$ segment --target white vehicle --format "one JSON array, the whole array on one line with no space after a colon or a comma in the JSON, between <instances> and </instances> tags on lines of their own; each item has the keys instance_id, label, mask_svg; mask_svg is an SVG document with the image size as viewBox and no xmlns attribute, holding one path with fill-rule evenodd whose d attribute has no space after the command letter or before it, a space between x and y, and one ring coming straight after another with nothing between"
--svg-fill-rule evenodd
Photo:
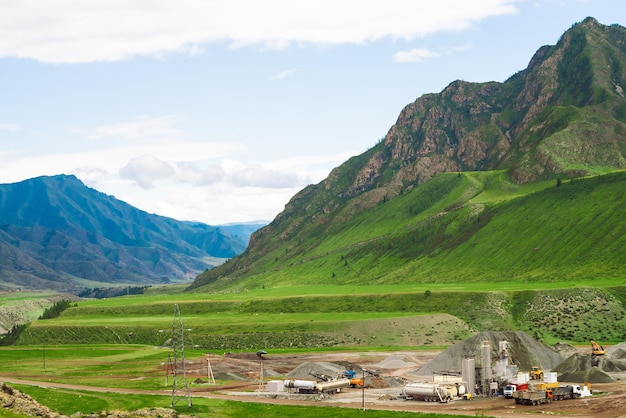
<instances>
[{"instance_id":1,"label":"white vehicle","mask_svg":"<svg viewBox=\"0 0 626 418\"><path fill-rule=\"evenodd\" d=\"M510 385L506 385L503 390L503 395L507 398L512 398L514 393L517 391L517 386L514 384L508 384Z\"/></svg>"}]
</instances>

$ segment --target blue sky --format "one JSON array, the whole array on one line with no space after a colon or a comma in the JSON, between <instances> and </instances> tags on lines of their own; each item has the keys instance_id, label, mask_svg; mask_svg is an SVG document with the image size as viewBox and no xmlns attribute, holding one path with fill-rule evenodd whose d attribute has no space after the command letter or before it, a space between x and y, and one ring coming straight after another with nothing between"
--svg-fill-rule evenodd
<instances>
[{"instance_id":1,"label":"blue sky","mask_svg":"<svg viewBox=\"0 0 626 418\"><path fill-rule=\"evenodd\" d=\"M332 168L375 145L389 130L403 107L425 93L438 93L453 80L500 81L525 68L539 46L554 45L565 30L590 15L602 23L626 25L626 8L621 0L383 0L176 0L52 0L0 1L0 183L11 183L42 175L74 174L89 186L152 213L184 220L195 220L213 224L273 219L296 192L325 178Z\"/></svg>"}]
</instances>

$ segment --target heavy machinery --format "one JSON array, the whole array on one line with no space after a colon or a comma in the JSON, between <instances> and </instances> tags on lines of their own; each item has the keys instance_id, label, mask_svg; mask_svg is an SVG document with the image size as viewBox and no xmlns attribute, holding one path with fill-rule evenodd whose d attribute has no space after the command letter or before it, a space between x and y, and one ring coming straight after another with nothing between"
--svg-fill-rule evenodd
<instances>
[{"instance_id":1,"label":"heavy machinery","mask_svg":"<svg viewBox=\"0 0 626 418\"><path fill-rule=\"evenodd\" d=\"M591 355L594 356L602 356L606 354L606 352L604 348L596 342L594 340L590 340L591 348Z\"/></svg>"},{"instance_id":2,"label":"heavy machinery","mask_svg":"<svg viewBox=\"0 0 626 418\"><path fill-rule=\"evenodd\" d=\"M343 373L343 377L350 380L350 386L353 388L358 387L362 387L364 383L364 382L363 378L360 378L356 377L356 372L353 370L348 370Z\"/></svg>"},{"instance_id":3,"label":"heavy machinery","mask_svg":"<svg viewBox=\"0 0 626 418\"><path fill-rule=\"evenodd\" d=\"M534 368L533 366L530 372L530 379L533 380L543 380L544 376L543 370L538 367L535 366Z\"/></svg>"}]
</instances>

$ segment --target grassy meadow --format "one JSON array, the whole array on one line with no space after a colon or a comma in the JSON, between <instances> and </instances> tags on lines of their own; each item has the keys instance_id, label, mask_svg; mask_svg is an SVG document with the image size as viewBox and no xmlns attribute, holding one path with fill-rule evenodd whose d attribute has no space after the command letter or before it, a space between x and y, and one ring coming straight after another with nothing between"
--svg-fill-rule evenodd
<instances>
[{"instance_id":1,"label":"grassy meadow","mask_svg":"<svg viewBox=\"0 0 626 418\"><path fill-rule=\"evenodd\" d=\"M199 418L256 417L288 417L317 418L321 415L342 418L353 418L356 412L361 416L376 418L398 418L407 416L407 412L374 410L368 409L355 412L355 409L323 406L307 406L281 405L232 401L199 397L193 397L191 407L185 398L174 404L174 408L178 413ZM60 389L54 389L21 385L13 385L17 389L28 394L41 403L68 416L77 412L94 411L126 411L147 408L158 408L169 407L171 400L171 395L166 396L152 395L122 395L110 393L101 393ZM445 415L426 413L411 413L410 415L419 418L432 418L443 417L458 418L464 415ZM9 418L23 418L23 415L0 415Z\"/></svg>"},{"instance_id":2,"label":"grassy meadow","mask_svg":"<svg viewBox=\"0 0 626 418\"><path fill-rule=\"evenodd\" d=\"M179 307L186 332L185 338L189 346L217 352L266 348L293 349L345 348L371 346L392 347L447 346L467 338L476 331L521 329L546 342L565 341L575 343L586 342L590 338L608 343L621 342L626 334L626 288L609 279L605 280L574 281L522 282L480 283L418 285L412 284L392 285L298 286L203 293L184 292L181 286L151 288L147 294L77 302L56 318L34 321L22 331L15 345L100 344L146 344L157 347L165 345L171 335L175 305ZM602 326L607 317L613 320L613 327ZM383 339L375 336L390 328ZM584 316L587 321L577 321Z\"/></svg>"}]
</instances>

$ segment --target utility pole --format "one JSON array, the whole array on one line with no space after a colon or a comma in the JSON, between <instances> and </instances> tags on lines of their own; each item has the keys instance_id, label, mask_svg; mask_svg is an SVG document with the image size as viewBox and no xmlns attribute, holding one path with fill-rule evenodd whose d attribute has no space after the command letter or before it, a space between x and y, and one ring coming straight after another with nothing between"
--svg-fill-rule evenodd
<instances>
[{"instance_id":1,"label":"utility pole","mask_svg":"<svg viewBox=\"0 0 626 418\"><path fill-rule=\"evenodd\" d=\"M207 354L207 373L208 383L211 384L215 384L215 380L213 372L210 361L210 359L211 353Z\"/></svg>"},{"instance_id":2,"label":"utility pole","mask_svg":"<svg viewBox=\"0 0 626 418\"><path fill-rule=\"evenodd\" d=\"M174 316L172 326L173 365L173 371L172 398L170 407L173 407L177 401L179 397L187 397L188 401L188 406L192 407L192 402L186 377L184 351L184 329L181 314L177 303L175 305ZM186 393L180 396L176 394L180 391L184 391ZM181 381L179 383L179 372L182 372ZM179 365L179 359L180 361L180 368Z\"/></svg>"},{"instance_id":3,"label":"utility pole","mask_svg":"<svg viewBox=\"0 0 626 418\"><path fill-rule=\"evenodd\" d=\"M366 371L363 367L362 370L362 410L365 411L365 390L364 392L365 386L365 373Z\"/></svg>"}]
</instances>

